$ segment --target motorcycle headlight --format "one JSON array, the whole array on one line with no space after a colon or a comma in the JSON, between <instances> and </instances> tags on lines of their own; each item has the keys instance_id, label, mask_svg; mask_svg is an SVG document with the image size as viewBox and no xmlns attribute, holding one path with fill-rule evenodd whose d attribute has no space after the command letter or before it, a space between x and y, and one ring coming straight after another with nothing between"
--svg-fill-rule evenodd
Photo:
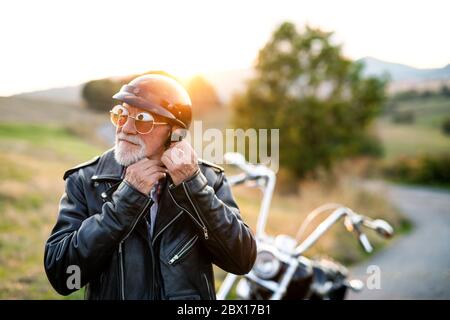
<instances>
[{"instance_id":1,"label":"motorcycle headlight","mask_svg":"<svg viewBox=\"0 0 450 320\"><path fill-rule=\"evenodd\" d=\"M270 279L276 276L280 269L281 265L280 261L269 251L260 251L257 255L253 270L256 276L263 279Z\"/></svg>"}]
</instances>

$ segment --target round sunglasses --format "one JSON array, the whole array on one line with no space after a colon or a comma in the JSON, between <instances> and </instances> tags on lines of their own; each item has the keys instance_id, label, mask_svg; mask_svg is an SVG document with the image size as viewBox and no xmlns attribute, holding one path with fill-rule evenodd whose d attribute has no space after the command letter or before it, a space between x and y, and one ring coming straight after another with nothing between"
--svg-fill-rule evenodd
<instances>
[{"instance_id":1,"label":"round sunglasses","mask_svg":"<svg viewBox=\"0 0 450 320\"><path fill-rule=\"evenodd\" d=\"M141 112L134 116L129 115L128 109L121 105L115 105L110 112L110 119L114 126L119 127L123 127L129 118L134 119L134 125L137 132L141 134L146 134L150 133L153 129L155 125L164 125L169 124L164 122L156 122L151 114L147 112Z\"/></svg>"}]
</instances>

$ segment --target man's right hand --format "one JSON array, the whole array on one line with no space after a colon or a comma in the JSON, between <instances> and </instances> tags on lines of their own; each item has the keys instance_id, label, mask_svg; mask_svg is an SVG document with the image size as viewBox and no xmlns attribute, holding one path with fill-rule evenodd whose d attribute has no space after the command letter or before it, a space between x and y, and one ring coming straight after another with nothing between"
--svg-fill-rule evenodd
<instances>
[{"instance_id":1,"label":"man's right hand","mask_svg":"<svg viewBox=\"0 0 450 320\"><path fill-rule=\"evenodd\" d=\"M160 179L166 176L167 169L165 168L160 160L152 160L145 158L127 167L126 170L125 181L126 181L138 190L144 194L149 195L152 188Z\"/></svg>"}]
</instances>

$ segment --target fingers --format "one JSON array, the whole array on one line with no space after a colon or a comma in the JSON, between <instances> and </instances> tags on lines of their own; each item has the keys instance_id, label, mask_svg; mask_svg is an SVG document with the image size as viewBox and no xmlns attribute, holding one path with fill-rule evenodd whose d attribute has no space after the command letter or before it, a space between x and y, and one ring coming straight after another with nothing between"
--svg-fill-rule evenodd
<instances>
[{"instance_id":1,"label":"fingers","mask_svg":"<svg viewBox=\"0 0 450 320\"><path fill-rule=\"evenodd\" d=\"M166 167L158 166L154 166L141 170L141 174L144 176L149 176L154 174L155 173L167 173L167 169L168 170Z\"/></svg>"},{"instance_id":2,"label":"fingers","mask_svg":"<svg viewBox=\"0 0 450 320\"><path fill-rule=\"evenodd\" d=\"M162 163L160 159L154 159L144 158L133 164L134 165L143 166L148 167L146 166L158 165L162 165Z\"/></svg>"},{"instance_id":3,"label":"fingers","mask_svg":"<svg viewBox=\"0 0 450 320\"><path fill-rule=\"evenodd\" d=\"M161 179L165 177L168 171L161 160L145 158L131 165L126 168L125 180L128 182L144 194L148 194L153 186Z\"/></svg>"},{"instance_id":4,"label":"fingers","mask_svg":"<svg viewBox=\"0 0 450 320\"><path fill-rule=\"evenodd\" d=\"M189 143L185 141L178 142L172 143L170 148L166 150L161 158L161 160L168 168L172 165L183 165L196 163L197 158L196 157L195 152Z\"/></svg>"},{"instance_id":5,"label":"fingers","mask_svg":"<svg viewBox=\"0 0 450 320\"><path fill-rule=\"evenodd\" d=\"M155 160L143 159L131 165L127 168L127 175L140 176L144 178L154 174L155 173L159 173L163 174L167 173L167 169L164 165L160 160Z\"/></svg>"},{"instance_id":6,"label":"fingers","mask_svg":"<svg viewBox=\"0 0 450 320\"><path fill-rule=\"evenodd\" d=\"M161 158L161 160L165 166L168 170L172 170L173 169L174 165L173 161L172 161L170 156L166 153L164 153Z\"/></svg>"},{"instance_id":7,"label":"fingers","mask_svg":"<svg viewBox=\"0 0 450 320\"><path fill-rule=\"evenodd\" d=\"M166 177L166 172L156 171L158 172L154 172L148 176L148 178L153 184L162 179Z\"/></svg>"},{"instance_id":8,"label":"fingers","mask_svg":"<svg viewBox=\"0 0 450 320\"><path fill-rule=\"evenodd\" d=\"M188 142L183 140L178 142L172 143L171 147L166 150L162 155L161 160L167 168L170 175L174 183L177 185L182 181L191 176L197 171L198 167L197 161L197 157L194 150Z\"/></svg>"},{"instance_id":9,"label":"fingers","mask_svg":"<svg viewBox=\"0 0 450 320\"><path fill-rule=\"evenodd\" d=\"M129 166L127 170L135 170L140 171L145 170L151 168L155 166L164 166L164 165L161 160L152 159L144 158Z\"/></svg>"}]
</instances>

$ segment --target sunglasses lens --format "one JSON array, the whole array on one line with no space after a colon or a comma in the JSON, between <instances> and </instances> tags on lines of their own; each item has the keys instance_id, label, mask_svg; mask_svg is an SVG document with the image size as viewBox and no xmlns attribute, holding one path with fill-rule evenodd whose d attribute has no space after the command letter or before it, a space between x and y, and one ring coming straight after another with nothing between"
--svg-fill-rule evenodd
<instances>
[{"instance_id":1,"label":"sunglasses lens","mask_svg":"<svg viewBox=\"0 0 450 320\"><path fill-rule=\"evenodd\" d=\"M146 134L152 131L154 124L154 118L150 113L146 112L142 112L136 115L136 117L132 117L134 120L134 124L137 132L141 134ZM111 121L116 127L120 127L124 126L128 119L128 110L121 105L116 105L110 112L110 117Z\"/></svg>"},{"instance_id":2,"label":"sunglasses lens","mask_svg":"<svg viewBox=\"0 0 450 320\"><path fill-rule=\"evenodd\" d=\"M135 125L136 129L139 133L144 134L148 133L152 130L154 125L154 121L153 120L147 121L139 120L135 120Z\"/></svg>"},{"instance_id":3,"label":"sunglasses lens","mask_svg":"<svg viewBox=\"0 0 450 320\"><path fill-rule=\"evenodd\" d=\"M123 126L126 122L128 117L127 115L122 115L112 112L111 113L111 121L115 126L119 126L119 127Z\"/></svg>"},{"instance_id":4,"label":"sunglasses lens","mask_svg":"<svg viewBox=\"0 0 450 320\"><path fill-rule=\"evenodd\" d=\"M113 107L110 113L111 113L111 121L115 126L119 126L119 127L123 126L126 122L128 117L128 110L121 105L117 105Z\"/></svg>"}]
</instances>

